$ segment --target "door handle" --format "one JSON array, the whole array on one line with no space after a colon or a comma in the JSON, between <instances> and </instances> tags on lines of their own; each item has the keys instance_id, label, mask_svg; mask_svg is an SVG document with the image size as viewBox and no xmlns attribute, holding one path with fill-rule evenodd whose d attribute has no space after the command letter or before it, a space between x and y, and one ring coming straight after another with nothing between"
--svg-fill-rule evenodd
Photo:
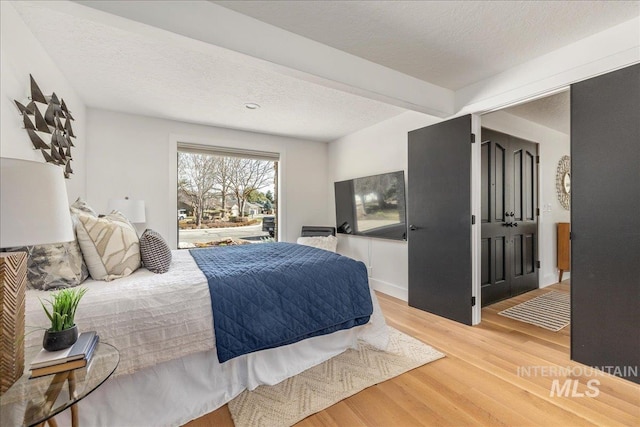
<instances>
[{"instance_id":1,"label":"door handle","mask_svg":"<svg viewBox=\"0 0 640 427\"><path fill-rule=\"evenodd\" d=\"M421 227L417 227L413 225L409 225L409 229L412 231L418 230Z\"/></svg>"}]
</instances>

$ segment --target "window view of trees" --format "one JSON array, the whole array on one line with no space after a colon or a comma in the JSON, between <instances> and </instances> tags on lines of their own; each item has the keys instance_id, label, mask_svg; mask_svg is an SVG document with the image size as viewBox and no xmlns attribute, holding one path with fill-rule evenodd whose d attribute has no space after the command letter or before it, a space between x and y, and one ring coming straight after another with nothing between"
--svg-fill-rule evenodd
<instances>
[{"instance_id":1,"label":"window view of trees","mask_svg":"<svg viewBox=\"0 0 640 427\"><path fill-rule=\"evenodd\" d=\"M216 244L238 244L264 241L275 236L276 196L277 162L257 159L204 154L178 151L178 218L180 247L206 246Z\"/></svg>"}]
</instances>

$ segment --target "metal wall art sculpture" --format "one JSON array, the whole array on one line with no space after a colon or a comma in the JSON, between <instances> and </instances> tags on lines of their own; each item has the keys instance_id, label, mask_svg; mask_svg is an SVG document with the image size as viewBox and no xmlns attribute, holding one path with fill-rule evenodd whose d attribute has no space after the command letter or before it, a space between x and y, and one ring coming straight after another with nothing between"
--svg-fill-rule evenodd
<instances>
[{"instance_id":1,"label":"metal wall art sculpture","mask_svg":"<svg viewBox=\"0 0 640 427\"><path fill-rule=\"evenodd\" d=\"M14 101L23 119L24 128L27 132L34 148L41 151L46 162L64 166L64 177L68 179L73 172L71 166L71 149L74 145L72 138L75 138L71 123L74 119L66 105L64 99L59 99L55 93L49 96L44 95L30 74L31 95L26 106L14 99Z\"/></svg>"}]
</instances>

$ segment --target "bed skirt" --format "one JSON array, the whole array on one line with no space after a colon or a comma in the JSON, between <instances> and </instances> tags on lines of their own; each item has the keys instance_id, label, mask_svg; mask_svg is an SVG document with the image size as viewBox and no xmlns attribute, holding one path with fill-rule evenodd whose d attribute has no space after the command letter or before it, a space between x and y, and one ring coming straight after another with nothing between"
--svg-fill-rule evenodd
<instances>
[{"instance_id":1,"label":"bed skirt","mask_svg":"<svg viewBox=\"0 0 640 427\"><path fill-rule=\"evenodd\" d=\"M110 379L79 403L79 418L81 426L119 426L123 427L160 426L179 426L219 408L241 393L245 389L252 389L262 384L275 384L337 355L349 348L354 348L358 338L370 324L347 330L339 331L331 335L312 338L287 346L263 351L239 357L222 364L218 362L215 350L198 353L143 369L131 375L123 375ZM56 417L60 425L70 425L70 411L65 411ZM382 344L387 338L385 324L372 340Z\"/></svg>"}]
</instances>

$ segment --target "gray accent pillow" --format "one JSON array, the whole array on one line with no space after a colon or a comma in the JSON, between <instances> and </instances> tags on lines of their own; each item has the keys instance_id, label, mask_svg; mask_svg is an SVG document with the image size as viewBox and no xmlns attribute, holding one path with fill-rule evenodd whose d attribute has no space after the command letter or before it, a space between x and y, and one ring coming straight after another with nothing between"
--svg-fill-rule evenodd
<instances>
[{"instance_id":1,"label":"gray accent pillow","mask_svg":"<svg viewBox=\"0 0 640 427\"><path fill-rule=\"evenodd\" d=\"M82 255L77 239L70 242L19 247L7 248L8 251L28 252L27 267L27 287L31 289L46 290L67 288L79 285L88 277L88 269ZM83 199L79 198L69 207L75 230L77 219L77 213L82 212L97 217L97 214Z\"/></svg>"},{"instance_id":2,"label":"gray accent pillow","mask_svg":"<svg viewBox=\"0 0 640 427\"><path fill-rule=\"evenodd\" d=\"M83 260L78 242L74 240L70 242L22 247L8 248L8 251L12 251L28 252L27 265L27 287L31 289L46 290L67 288L76 286L82 283L88 276L88 270Z\"/></svg>"},{"instance_id":3,"label":"gray accent pillow","mask_svg":"<svg viewBox=\"0 0 640 427\"><path fill-rule=\"evenodd\" d=\"M172 254L168 245L161 235L155 231L150 229L146 229L140 238L140 251L143 265L149 270L155 273L166 273L169 269L172 258Z\"/></svg>"}]
</instances>

